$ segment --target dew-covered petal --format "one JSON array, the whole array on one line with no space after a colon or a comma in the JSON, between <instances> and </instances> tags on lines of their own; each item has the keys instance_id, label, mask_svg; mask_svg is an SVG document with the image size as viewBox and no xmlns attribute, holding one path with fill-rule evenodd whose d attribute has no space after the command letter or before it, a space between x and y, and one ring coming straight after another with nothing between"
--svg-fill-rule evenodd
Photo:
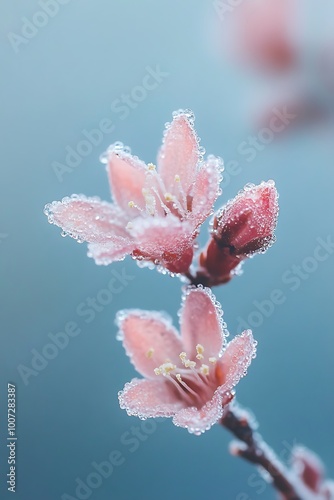
<instances>
[{"instance_id":1,"label":"dew-covered petal","mask_svg":"<svg viewBox=\"0 0 334 500\"><path fill-rule=\"evenodd\" d=\"M190 287L185 291L184 302L180 313L181 331L181 335L185 350L190 359L195 359L197 352L195 347L199 344L204 347L203 360L208 360L209 357L218 357L219 354L224 344L224 326L222 319L222 311L210 289L199 287L200 288Z\"/></svg>"},{"instance_id":2,"label":"dew-covered petal","mask_svg":"<svg viewBox=\"0 0 334 500\"><path fill-rule=\"evenodd\" d=\"M191 407L180 410L173 418L173 423L177 426L185 428L191 433L199 435L210 429L223 415L223 397L220 393L216 391L211 400L206 403L200 410L195 407Z\"/></svg>"},{"instance_id":3,"label":"dew-covered petal","mask_svg":"<svg viewBox=\"0 0 334 500\"><path fill-rule=\"evenodd\" d=\"M108 163L107 168L112 195L115 202L127 213L132 216L134 215L134 209L129 206L130 201L142 209L146 206L142 190L144 188L146 177L146 165L136 157L123 150L117 142L115 147L110 146L106 154Z\"/></svg>"},{"instance_id":4,"label":"dew-covered petal","mask_svg":"<svg viewBox=\"0 0 334 500\"><path fill-rule=\"evenodd\" d=\"M179 365L180 363L179 355L183 350L182 342L177 332L172 325L170 318L168 316L158 312L137 310L125 310L119 312L116 319L119 330L118 338L122 340L127 354L129 356L137 371L147 378L157 378L153 370L164 363L169 362Z\"/></svg>"},{"instance_id":5,"label":"dew-covered petal","mask_svg":"<svg viewBox=\"0 0 334 500\"><path fill-rule=\"evenodd\" d=\"M123 215L116 205L101 201L98 197L91 198L81 195L73 195L70 197L63 198L62 201L56 201L46 205L44 211L48 218L49 222L62 228L65 235L68 235L78 240L97 243L102 243L114 238L127 238L127 232L125 228L125 220Z\"/></svg>"},{"instance_id":6,"label":"dew-covered petal","mask_svg":"<svg viewBox=\"0 0 334 500\"><path fill-rule=\"evenodd\" d=\"M135 249L136 246L134 241L128 238L119 237L115 238L111 238L109 241L102 243L88 243L88 257L93 258L97 265L108 265L114 262L118 261L122 261L126 256L131 254Z\"/></svg>"},{"instance_id":7,"label":"dew-covered petal","mask_svg":"<svg viewBox=\"0 0 334 500\"><path fill-rule=\"evenodd\" d=\"M211 156L202 165L196 176L193 188L192 211L192 216L194 219L196 226L202 224L213 211L213 206L221 191L219 187L222 176L222 159Z\"/></svg>"},{"instance_id":8,"label":"dew-covered petal","mask_svg":"<svg viewBox=\"0 0 334 500\"><path fill-rule=\"evenodd\" d=\"M119 401L121 409L125 409L130 416L136 416L142 419L153 417L171 417L184 406L172 389L165 380L157 380L133 379L131 382L126 384L123 390L118 393Z\"/></svg>"},{"instance_id":9,"label":"dew-covered petal","mask_svg":"<svg viewBox=\"0 0 334 500\"><path fill-rule=\"evenodd\" d=\"M182 273L187 272L191 263L193 255L193 243L196 235L191 224L184 221L182 222L176 217L170 214L163 218L157 217L145 218L139 218L133 221L131 230L131 234L137 243L137 246L142 255L148 258L158 265L161 265L174 273Z\"/></svg>"},{"instance_id":10,"label":"dew-covered petal","mask_svg":"<svg viewBox=\"0 0 334 500\"><path fill-rule=\"evenodd\" d=\"M257 251L264 251L274 241L274 231L276 226L278 214L278 195L273 181L263 182L259 186L250 185L246 186L237 196L226 205L216 217L217 227L217 232L216 239L219 240L221 245L234 247L237 254L249 253L253 253Z\"/></svg>"},{"instance_id":11,"label":"dew-covered petal","mask_svg":"<svg viewBox=\"0 0 334 500\"><path fill-rule=\"evenodd\" d=\"M254 339L251 330L246 330L239 335L238 335L230 342L229 342L223 355L216 367L216 374L217 380L220 385L219 390L223 393L232 389L247 372L249 366L256 353L256 346L257 342Z\"/></svg>"},{"instance_id":12,"label":"dew-covered petal","mask_svg":"<svg viewBox=\"0 0 334 500\"><path fill-rule=\"evenodd\" d=\"M175 184L175 176L179 176L182 187L186 194L195 178L196 168L199 158L198 139L193 125L194 117L190 111L185 111L181 110L174 113L173 122L167 125L164 135L163 143L158 156L158 164L159 172L168 190L173 192Z\"/></svg>"}]
</instances>

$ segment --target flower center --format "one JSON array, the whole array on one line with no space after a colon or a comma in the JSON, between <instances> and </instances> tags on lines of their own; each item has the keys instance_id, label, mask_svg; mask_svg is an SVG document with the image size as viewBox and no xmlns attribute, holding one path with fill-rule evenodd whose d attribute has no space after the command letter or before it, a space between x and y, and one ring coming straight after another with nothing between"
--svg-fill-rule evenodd
<instances>
[{"instance_id":1,"label":"flower center","mask_svg":"<svg viewBox=\"0 0 334 500\"><path fill-rule=\"evenodd\" d=\"M137 209L142 215L146 214L150 216L166 216L171 213L182 220L191 209L191 204L187 198L186 194L183 189L181 179L179 175L175 175L174 184L171 188L173 192L168 191L161 177L156 170L156 166L152 163L147 164L147 181L146 185L142 190L145 204L145 208L139 207L135 202L131 200L127 203L130 208Z\"/></svg>"},{"instance_id":2,"label":"flower center","mask_svg":"<svg viewBox=\"0 0 334 500\"><path fill-rule=\"evenodd\" d=\"M216 379L216 367L217 359L213 357L208 358L210 366L201 362L204 358L204 348L200 343L196 347L197 354L195 358L199 361L190 360L185 351L180 353L179 357L183 366L177 366L169 360L154 369L154 373L158 376L163 376L175 387L182 399L187 401L189 404L197 406L199 408L209 400L217 386ZM148 350L151 356L152 349Z\"/></svg>"}]
</instances>

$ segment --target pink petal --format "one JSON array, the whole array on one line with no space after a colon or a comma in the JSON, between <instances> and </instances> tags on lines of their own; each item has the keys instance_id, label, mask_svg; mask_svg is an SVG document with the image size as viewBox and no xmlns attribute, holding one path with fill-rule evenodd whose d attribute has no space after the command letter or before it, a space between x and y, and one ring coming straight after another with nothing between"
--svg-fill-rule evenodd
<instances>
[{"instance_id":1,"label":"pink petal","mask_svg":"<svg viewBox=\"0 0 334 500\"><path fill-rule=\"evenodd\" d=\"M126 256L131 254L135 249L135 242L128 238L118 237L120 238L114 238L110 241L103 243L90 243L88 246L88 257L94 258L96 265L108 265L112 263L112 262L124 260Z\"/></svg>"},{"instance_id":2,"label":"pink petal","mask_svg":"<svg viewBox=\"0 0 334 500\"><path fill-rule=\"evenodd\" d=\"M206 288L188 288L185 294L184 304L181 310L181 335L186 352L189 358L194 360L196 356L196 345L201 344L204 348L204 354L206 361L210 357L218 357L225 341L224 336L224 325L222 321L222 312L220 307L210 289Z\"/></svg>"},{"instance_id":3,"label":"pink petal","mask_svg":"<svg viewBox=\"0 0 334 500\"><path fill-rule=\"evenodd\" d=\"M173 423L177 426L187 428L189 432L199 435L212 427L223 415L223 396L216 391L211 400L200 409L193 407L186 408L179 411L173 418Z\"/></svg>"},{"instance_id":4,"label":"pink petal","mask_svg":"<svg viewBox=\"0 0 334 500\"><path fill-rule=\"evenodd\" d=\"M154 262L163 266L172 272L177 273L182 273L187 272L191 263L193 255L193 245L195 236L192 225L186 222L182 222L177 218L170 214L163 218L155 217L143 218L139 218L133 221L132 225L131 234L137 243L137 247L143 256Z\"/></svg>"},{"instance_id":5,"label":"pink petal","mask_svg":"<svg viewBox=\"0 0 334 500\"><path fill-rule=\"evenodd\" d=\"M164 136L163 144L159 152L158 159L158 164L159 172L164 182L167 189L172 192L175 185L175 176L179 175L183 189L186 194L194 180L196 171L196 167L199 159L198 143L198 139L193 126L194 117L190 112L179 110L181 111L175 113L172 123L167 126Z\"/></svg>"},{"instance_id":6,"label":"pink petal","mask_svg":"<svg viewBox=\"0 0 334 500\"><path fill-rule=\"evenodd\" d=\"M196 223L196 227L203 223L208 216L212 214L213 210L213 206L217 198L221 192L219 186L221 180L222 164L221 160L212 156L204 163L202 165L196 176L193 190L192 211L192 215Z\"/></svg>"},{"instance_id":7,"label":"pink petal","mask_svg":"<svg viewBox=\"0 0 334 500\"><path fill-rule=\"evenodd\" d=\"M117 143L110 147L107 152L108 158L108 164L107 168L112 195L114 200L124 211L133 216L135 210L129 207L129 202L132 201L139 207L143 209L145 206L145 201L142 192L146 178L146 165L137 158L125 151Z\"/></svg>"},{"instance_id":8,"label":"pink petal","mask_svg":"<svg viewBox=\"0 0 334 500\"><path fill-rule=\"evenodd\" d=\"M256 353L256 346L257 342L254 339L251 330L246 330L229 342L216 368L216 375L222 386L218 389L223 393L232 389L247 372L249 366Z\"/></svg>"},{"instance_id":9,"label":"pink petal","mask_svg":"<svg viewBox=\"0 0 334 500\"><path fill-rule=\"evenodd\" d=\"M179 355L183 350L182 342L178 334L172 325L170 318L158 312L135 310L125 310L118 313L116 321L119 328L119 334L118 338L122 340L126 351L137 371L148 378L157 378L153 370L169 360L178 366L180 363Z\"/></svg>"},{"instance_id":10,"label":"pink petal","mask_svg":"<svg viewBox=\"0 0 334 500\"><path fill-rule=\"evenodd\" d=\"M119 392L119 399L120 407L126 410L129 415L137 416L142 419L153 417L169 417L174 415L183 406L181 401L179 401L176 395L171 389L165 380L159 380L133 379L131 382L126 384L123 390Z\"/></svg>"},{"instance_id":11,"label":"pink petal","mask_svg":"<svg viewBox=\"0 0 334 500\"><path fill-rule=\"evenodd\" d=\"M62 228L66 234L76 239L83 241L102 243L116 238L127 238L127 233L125 226L125 221L123 215L115 205L102 201L98 198L89 198L82 195L72 195L72 197L66 197L60 202L56 201L50 204L46 205L44 213L48 216L49 222Z\"/></svg>"}]
</instances>

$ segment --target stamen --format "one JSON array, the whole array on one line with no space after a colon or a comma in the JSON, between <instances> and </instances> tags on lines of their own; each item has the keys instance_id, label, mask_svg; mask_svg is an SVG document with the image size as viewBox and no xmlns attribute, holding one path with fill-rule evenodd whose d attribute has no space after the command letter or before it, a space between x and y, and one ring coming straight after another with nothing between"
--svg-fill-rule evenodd
<instances>
[{"instance_id":1,"label":"stamen","mask_svg":"<svg viewBox=\"0 0 334 500\"><path fill-rule=\"evenodd\" d=\"M186 195L184 191L181 183L181 179L179 175L175 175L174 179L179 191L180 195L177 199L173 200L177 208L180 212L182 216L185 216L187 211L187 204Z\"/></svg>"},{"instance_id":2,"label":"stamen","mask_svg":"<svg viewBox=\"0 0 334 500\"><path fill-rule=\"evenodd\" d=\"M156 166L152 163L148 163L147 168L148 166L148 170L152 171L156 170Z\"/></svg>"},{"instance_id":3,"label":"stamen","mask_svg":"<svg viewBox=\"0 0 334 500\"><path fill-rule=\"evenodd\" d=\"M180 374L176 374L176 377L180 384L192 394L197 398L197 393L186 384L183 380Z\"/></svg>"},{"instance_id":4,"label":"stamen","mask_svg":"<svg viewBox=\"0 0 334 500\"><path fill-rule=\"evenodd\" d=\"M196 362L194 361L192 361L188 359L187 358L184 362L184 366L187 368L191 368L192 369L196 367Z\"/></svg>"},{"instance_id":5,"label":"stamen","mask_svg":"<svg viewBox=\"0 0 334 500\"><path fill-rule=\"evenodd\" d=\"M207 365L203 364L202 365L200 369L200 372L201 374L206 376L209 375L209 367Z\"/></svg>"},{"instance_id":6,"label":"stamen","mask_svg":"<svg viewBox=\"0 0 334 500\"><path fill-rule=\"evenodd\" d=\"M167 375L168 375L173 371L176 369L176 365L175 365L172 363L168 362L163 364L158 368L160 368L162 375L166 376Z\"/></svg>"},{"instance_id":7,"label":"stamen","mask_svg":"<svg viewBox=\"0 0 334 500\"><path fill-rule=\"evenodd\" d=\"M187 356L188 355L184 352L181 352L179 356L182 362L184 362L186 360Z\"/></svg>"},{"instance_id":8,"label":"stamen","mask_svg":"<svg viewBox=\"0 0 334 500\"><path fill-rule=\"evenodd\" d=\"M196 357L199 361L200 360L204 358L203 353L204 353L204 349L203 345L199 344L197 344L196 349L197 354Z\"/></svg>"},{"instance_id":9,"label":"stamen","mask_svg":"<svg viewBox=\"0 0 334 500\"><path fill-rule=\"evenodd\" d=\"M167 202L171 202L174 201L174 196L170 193L168 192L164 194L164 197Z\"/></svg>"},{"instance_id":10,"label":"stamen","mask_svg":"<svg viewBox=\"0 0 334 500\"><path fill-rule=\"evenodd\" d=\"M167 206L162 200L160 195L158 191L155 187L151 187L152 190L156 195L160 202L161 206L165 212L166 215L171 212L169 208Z\"/></svg>"},{"instance_id":11,"label":"stamen","mask_svg":"<svg viewBox=\"0 0 334 500\"><path fill-rule=\"evenodd\" d=\"M215 364L217 361L218 360L214 357L210 357L209 360L210 363Z\"/></svg>"},{"instance_id":12,"label":"stamen","mask_svg":"<svg viewBox=\"0 0 334 500\"><path fill-rule=\"evenodd\" d=\"M144 188L142 190L143 197L144 196L146 207L146 209L149 215L155 215L155 199L154 197L148 189Z\"/></svg>"},{"instance_id":13,"label":"stamen","mask_svg":"<svg viewBox=\"0 0 334 500\"><path fill-rule=\"evenodd\" d=\"M139 206L134 203L134 200L133 202L132 200L128 202L128 206L131 208L135 208L139 210L141 212L143 211Z\"/></svg>"}]
</instances>

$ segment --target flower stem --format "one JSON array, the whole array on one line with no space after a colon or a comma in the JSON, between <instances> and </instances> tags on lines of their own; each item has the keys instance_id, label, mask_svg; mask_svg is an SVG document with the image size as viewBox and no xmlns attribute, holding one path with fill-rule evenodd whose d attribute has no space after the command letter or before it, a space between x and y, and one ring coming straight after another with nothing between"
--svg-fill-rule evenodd
<instances>
[{"instance_id":1,"label":"flower stem","mask_svg":"<svg viewBox=\"0 0 334 500\"><path fill-rule=\"evenodd\" d=\"M298 484L299 482L282 463L262 438L255 430L255 426L250 416L233 403L228 409L220 421L221 425L230 431L240 442L236 443L236 446L232 448L232 452L248 461L261 467L268 473L272 480L272 484L281 494L284 500L304 500L309 497L302 484Z\"/></svg>"}]
</instances>

